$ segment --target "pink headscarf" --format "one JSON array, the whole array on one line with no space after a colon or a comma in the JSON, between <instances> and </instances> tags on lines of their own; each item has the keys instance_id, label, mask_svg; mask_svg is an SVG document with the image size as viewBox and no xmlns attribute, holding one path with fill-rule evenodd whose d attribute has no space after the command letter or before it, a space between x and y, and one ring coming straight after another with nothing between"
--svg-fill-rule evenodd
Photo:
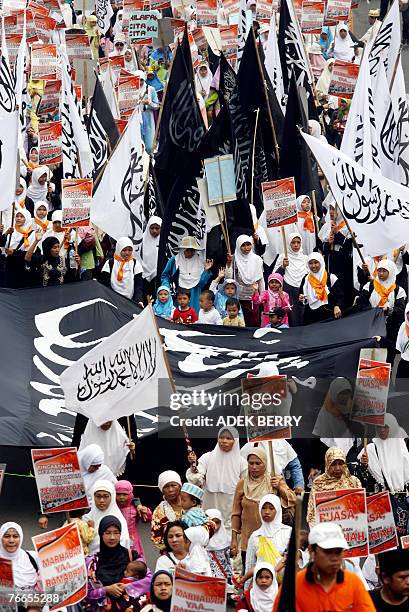
<instances>
[{"instance_id":1,"label":"pink headscarf","mask_svg":"<svg viewBox=\"0 0 409 612\"><path fill-rule=\"evenodd\" d=\"M117 494L127 494L128 496L127 501L125 506L118 506L120 509L127 523L129 535L132 542L132 549L137 551L144 560L145 556L143 546L138 532L137 525L138 521L140 520L133 502L133 486L128 480L121 480L115 483L115 490ZM151 518L151 515L147 518Z\"/></svg>"}]
</instances>

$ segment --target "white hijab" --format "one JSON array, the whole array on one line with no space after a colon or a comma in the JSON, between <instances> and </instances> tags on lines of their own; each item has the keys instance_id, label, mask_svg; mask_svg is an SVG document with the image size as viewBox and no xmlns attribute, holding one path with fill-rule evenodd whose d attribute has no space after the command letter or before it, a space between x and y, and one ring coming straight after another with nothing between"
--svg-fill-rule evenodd
<instances>
[{"instance_id":1,"label":"white hijab","mask_svg":"<svg viewBox=\"0 0 409 612\"><path fill-rule=\"evenodd\" d=\"M181 288L187 289L191 289L197 285L204 270L204 262L205 254L204 250L196 250L190 259L185 257L184 249L179 247L179 251L175 258L176 269L179 270L179 279L178 283Z\"/></svg>"},{"instance_id":2,"label":"white hijab","mask_svg":"<svg viewBox=\"0 0 409 612\"><path fill-rule=\"evenodd\" d=\"M21 206L25 199L27 194L27 190L26 181L21 176L19 180L20 187L24 188L23 189L22 193L20 195L16 195L15 198L16 203L20 204L20 206Z\"/></svg>"},{"instance_id":3,"label":"white hijab","mask_svg":"<svg viewBox=\"0 0 409 612\"><path fill-rule=\"evenodd\" d=\"M278 590L278 583L277 583L275 571L272 565L266 562L260 562L255 565L253 583L250 593L250 601L254 612L271 612L273 608L274 603ZM273 583L265 590L261 589L257 584L256 579L258 572L264 569L270 571L273 577Z\"/></svg>"},{"instance_id":4,"label":"white hijab","mask_svg":"<svg viewBox=\"0 0 409 612\"><path fill-rule=\"evenodd\" d=\"M267 494L260 499L259 504L259 508L260 518L262 523L261 527L256 531L261 536L273 538L284 526L282 522L282 511L280 499L277 495L271 494ZM261 512L263 507L266 503L272 504L276 511L276 514L272 522L268 522L264 521L261 516Z\"/></svg>"},{"instance_id":5,"label":"white hijab","mask_svg":"<svg viewBox=\"0 0 409 612\"><path fill-rule=\"evenodd\" d=\"M104 430L89 419L86 427L80 441L79 451L83 450L88 446L92 444L97 444L101 449L104 455L105 465L112 471L115 476L122 474L125 469L126 458L129 452L127 445L128 438L123 429L116 419L114 420L108 430Z\"/></svg>"},{"instance_id":6,"label":"white hijab","mask_svg":"<svg viewBox=\"0 0 409 612\"><path fill-rule=\"evenodd\" d=\"M377 273L377 280L381 285L387 289L396 282L397 269L395 263L388 259L384 259L379 262L377 269L378 271L379 268L388 270L389 274L388 278L384 282L380 279ZM381 297L374 288L370 296L369 300L372 307L377 307L380 301ZM394 290L389 295L388 299L383 308L393 307L395 301Z\"/></svg>"},{"instance_id":7,"label":"white hijab","mask_svg":"<svg viewBox=\"0 0 409 612\"><path fill-rule=\"evenodd\" d=\"M206 576L212 576L209 560L205 548L209 542L209 535L207 529L202 526L194 526L186 529L184 533L186 537L190 542L189 552L187 556L184 560L185 565L191 572Z\"/></svg>"},{"instance_id":8,"label":"white hijab","mask_svg":"<svg viewBox=\"0 0 409 612\"><path fill-rule=\"evenodd\" d=\"M12 249L16 249L21 242L21 246L19 248L20 251L26 251L35 239L35 232L31 231L28 237L29 246L25 248L23 240L24 238L23 234L15 229L16 225L15 224L13 233L11 235L10 242L6 239L6 247ZM32 230L33 221L30 213L27 209L23 208L16 209L16 213L21 214L25 217L25 222L23 226L19 228L21 230L25 232Z\"/></svg>"},{"instance_id":9,"label":"white hijab","mask_svg":"<svg viewBox=\"0 0 409 612\"><path fill-rule=\"evenodd\" d=\"M146 228L143 235L142 250L142 258L143 278L150 282L156 277L157 271L157 265L159 245L160 237L160 233L155 239L150 233L149 228L154 224L161 226L162 224L162 219L157 216L152 216L148 221Z\"/></svg>"},{"instance_id":10,"label":"white hijab","mask_svg":"<svg viewBox=\"0 0 409 612\"><path fill-rule=\"evenodd\" d=\"M0 526L0 557L7 559L12 561L12 568L14 583L15 587L19 588L30 587L34 587L38 578L38 574L33 566L27 553L22 549L23 533L21 526L14 522L6 522ZM20 542L16 551L10 554L4 547L2 543L2 538L9 529L14 529L20 537Z\"/></svg>"},{"instance_id":11,"label":"white hijab","mask_svg":"<svg viewBox=\"0 0 409 612\"><path fill-rule=\"evenodd\" d=\"M299 232L293 232L288 235L288 255L289 265L285 268L285 272L284 276L286 283L294 287L300 287L302 280L307 272L307 255L304 254L303 250L302 237ZM291 241L297 237L301 240L301 246L299 251L295 252L291 246Z\"/></svg>"},{"instance_id":12,"label":"white hijab","mask_svg":"<svg viewBox=\"0 0 409 612\"><path fill-rule=\"evenodd\" d=\"M118 273L120 269L121 263L114 258L111 275L111 288L119 294L131 299L134 292L134 276L137 274L142 272L142 267L140 263L132 258L124 264L122 271L123 276L121 281L118 280ZM126 237L121 237L117 242L115 252L117 256L121 257L121 251L128 246L133 248L133 244L130 238Z\"/></svg>"},{"instance_id":13,"label":"white hijab","mask_svg":"<svg viewBox=\"0 0 409 612\"><path fill-rule=\"evenodd\" d=\"M309 282L309 276L310 274L319 281L321 282L326 270L325 269L325 264L323 256L317 252L313 252L308 258L308 263L313 260L319 261L320 265L320 270L316 273L312 273L310 269L304 284L304 294L308 299L308 303L309 307L313 310L317 309L323 305L328 304L328 299L323 300L324 301L319 300L314 289Z\"/></svg>"},{"instance_id":14,"label":"white hijab","mask_svg":"<svg viewBox=\"0 0 409 612\"><path fill-rule=\"evenodd\" d=\"M229 452L225 452L221 450L217 441L216 445L210 453L206 468L206 490L213 493L225 493L230 495L234 494L237 484L240 479L240 475L246 466L240 454L239 439L239 435L236 429L232 427L222 427L218 433L217 438L218 440L222 432L227 431L231 434L234 439L233 446Z\"/></svg>"},{"instance_id":15,"label":"white hijab","mask_svg":"<svg viewBox=\"0 0 409 612\"><path fill-rule=\"evenodd\" d=\"M349 33L349 29L348 25L344 22L339 22L337 26L336 31L334 42L334 58L339 60L351 62L354 56L353 42L351 38ZM343 40L341 37L339 32L343 30L347 31L347 35Z\"/></svg>"},{"instance_id":16,"label":"white hijab","mask_svg":"<svg viewBox=\"0 0 409 612\"><path fill-rule=\"evenodd\" d=\"M389 428L388 438L385 441L377 437L373 438L373 442L367 446L368 460L368 469L378 483L387 485L391 492L403 491L406 483L409 482L409 453L404 438L408 436L405 431L400 427L395 417L391 414L386 413L385 416L385 423Z\"/></svg>"},{"instance_id":17,"label":"white hijab","mask_svg":"<svg viewBox=\"0 0 409 612\"><path fill-rule=\"evenodd\" d=\"M206 509L206 515L211 519L218 519L220 522L220 526L219 528L210 539L208 544L206 548L209 551L214 551L223 550L230 547L231 539L228 534L225 526L221 512L217 509Z\"/></svg>"},{"instance_id":18,"label":"white hijab","mask_svg":"<svg viewBox=\"0 0 409 612\"><path fill-rule=\"evenodd\" d=\"M116 502L116 494L114 484L107 480L98 480L92 488L91 495L92 495L91 508L90 512L85 517L94 521L94 526L96 534L94 539L90 545L90 554L97 553L99 549L100 539L98 533L98 528L101 521L105 516L115 516L121 523L121 537L120 542L125 548L129 548L131 543L130 541L127 523L123 515ZM99 491L108 492L111 496L111 501L107 509L102 511L95 504L94 494Z\"/></svg>"},{"instance_id":19,"label":"white hijab","mask_svg":"<svg viewBox=\"0 0 409 612\"><path fill-rule=\"evenodd\" d=\"M325 67L320 77L317 82L316 86L316 90L323 95L328 95L329 86L331 81L332 76L332 72L330 71L329 66L333 65L335 61L335 58L331 58L326 61Z\"/></svg>"},{"instance_id":20,"label":"white hijab","mask_svg":"<svg viewBox=\"0 0 409 612\"><path fill-rule=\"evenodd\" d=\"M234 257L235 262L241 281L246 285L251 285L263 278L263 260L251 250L250 253L246 254L242 253L241 247L244 243L248 242L253 245L253 240L251 236L242 234L237 238Z\"/></svg>"},{"instance_id":21,"label":"white hijab","mask_svg":"<svg viewBox=\"0 0 409 612\"><path fill-rule=\"evenodd\" d=\"M213 76L210 70L209 66L207 62L201 62L196 70L195 81L196 89L201 95L203 89L205 93L204 96L206 98L209 94L211 85L213 78ZM207 69L207 75L203 78L200 73L200 68L205 65Z\"/></svg>"},{"instance_id":22,"label":"white hijab","mask_svg":"<svg viewBox=\"0 0 409 612\"><path fill-rule=\"evenodd\" d=\"M48 187L47 182L49 179L49 170L47 166L39 166L33 170L32 175L31 183L27 190L27 195L34 203L40 200L45 200L48 192ZM47 180L44 185L40 185L38 181L39 178L45 174L47 175Z\"/></svg>"},{"instance_id":23,"label":"white hijab","mask_svg":"<svg viewBox=\"0 0 409 612\"><path fill-rule=\"evenodd\" d=\"M85 488L89 503L91 503L91 492L95 482L103 479L115 483L116 479L112 472L104 463L104 454L101 448L98 444L90 444L78 452L78 457ZM100 467L94 472L90 473L88 470L93 465L99 465Z\"/></svg>"},{"instance_id":24,"label":"white hijab","mask_svg":"<svg viewBox=\"0 0 409 612\"><path fill-rule=\"evenodd\" d=\"M331 226L330 209L334 206L330 205L325 217L325 222L321 228L319 232L318 236L323 242L327 242L329 238L329 235L331 231ZM338 207L336 207L337 215L334 223L338 226L344 221L344 219ZM346 224L344 224L338 231L345 237L350 233Z\"/></svg>"},{"instance_id":25,"label":"white hijab","mask_svg":"<svg viewBox=\"0 0 409 612\"><path fill-rule=\"evenodd\" d=\"M321 408L314 426L313 435L319 436L324 444L330 448L334 446L340 447L347 454L348 450L352 447L354 440L354 436L343 419L331 413L327 408L333 403L337 404L338 395L344 391L353 391L350 383L345 377L337 377L331 383L323 407Z\"/></svg>"},{"instance_id":26,"label":"white hijab","mask_svg":"<svg viewBox=\"0 0 409 612\"><path fill-rule=\"evenodd\" d=\"M405 361L409 361L409 339L407 331L407 326L409 326L409 322L407 316L409 312L409 303L407 303L405 309L404 321L401 325L398 334L396 342L396 348L401 354L401 358Z\"/></svg>"}]
</instances>

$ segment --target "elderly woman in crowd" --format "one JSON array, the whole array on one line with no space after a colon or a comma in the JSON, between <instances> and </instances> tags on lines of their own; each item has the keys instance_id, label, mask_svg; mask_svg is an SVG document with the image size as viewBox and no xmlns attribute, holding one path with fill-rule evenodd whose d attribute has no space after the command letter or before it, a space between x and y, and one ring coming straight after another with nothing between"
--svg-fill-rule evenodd
<instances>
[{"instance_id":1,"label":"elderly woman in crowd","mask_svg":"<svg viewBox=\"0 0 409 612\"><path fill-rule=\"evenodd\" d=\"M181 504L180 494L182 485L181 479L178 473L172 470L168 470L159 474L158 483L158 487L163 495L163 499L155 509L152 516L151 527L151 539L155 547L162 551L165 549L164 540L164 534L168 523L173 522L181 518L183 510Z\"/></svg>"},{"instance_id":2,"label":"elderly woman in crowd","mask_svg":"<svg viewBox=\"0 0 409 612\"><path fill-rule=\"evenodd\" d=\"M84 481L85 490L90 504L92 500L92 494L91 492L94 485L98 480L107 480L115 484L117 480L111 470L104 464L105 458L104 453L98 444L90 444L77 453L82 477Z\"/></svg>"}]
</instances>

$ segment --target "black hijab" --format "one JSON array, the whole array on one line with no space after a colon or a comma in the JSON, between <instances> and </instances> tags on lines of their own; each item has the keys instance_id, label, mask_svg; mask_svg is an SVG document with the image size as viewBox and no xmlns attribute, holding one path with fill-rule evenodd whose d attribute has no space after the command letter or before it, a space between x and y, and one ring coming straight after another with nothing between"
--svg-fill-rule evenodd
<instances>
[{"instance_id":1,"label":"black hijab","mask_svg":"<svg viewBox=\"0 0 409 612\"><path fill-rule=\"evenodd\" d=\"M98 533L100 537L100 551L97 556L96 573L96 577L104 586L108 586L117 583L123 578L125 569L130 560L129 551L118 543L115 547L108 547L104 542L102 536L109 527L116 526L121 533L121 523L117 517L109 515L103 518L99 524Z\"/></svg>"},{"instance_id":2,"label":"black hijab","mask_svg":"<svg viewBox=\"0 0 409 612\"><path fill-rule=\"evenodd\" d=\"M173 584L173 578L171 573L165 570L160 570L155 572L152 578L150 590L150 597L151 603L157 607L163 612L170 612L171 610L172 592L170 596L167 600L161 600L155 595L154 590L154 584L156 577L162 574L168 576Z\"/></svg>"},{"instance_id":3,"label":"black hijab","mask_svg":"<svg viewBox=\"0 0 409 612\"><path fill-rule=\"evenodd\" d=\"M46 261L51 264L55 264L59 261L59 257L60 256L56 257L51 256L51 249L54 245L59 244L59 240L55 237L51 236L44 239L42 245L42 249L45 262Z\"/></svg>"}]
</instances>

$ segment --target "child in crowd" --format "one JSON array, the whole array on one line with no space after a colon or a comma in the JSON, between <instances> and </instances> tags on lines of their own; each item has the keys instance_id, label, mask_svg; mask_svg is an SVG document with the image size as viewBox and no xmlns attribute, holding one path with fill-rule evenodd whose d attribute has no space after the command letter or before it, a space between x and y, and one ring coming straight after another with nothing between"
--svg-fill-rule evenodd
<instances>
[{"instance_id":1,"label":"child in crowd","mask_svg":"<svg viewBox=\"0 0 409 612\"><path fill-rule=\"evenodd\" d=\"M169 320L171 320L175 309L170 291L168 287L161 285L157 290L156 299L153 308L155 315L163 317Z\"/></svg>"},{"instance_id":2,"label":"child in crowd","mask_svg":"<svg viewBox=\"0 0 409 612\"><path fill-rule=\"evenodd\" d=\"M120 509L122 514L126 520L131 541L132 541L132 549L137 551L142 558L145 558L144 548L138 530L138 524L141 522L150 522L152 518L152 513L150 509L142 504L139 498L134 498L133 491L133 486L128 480L120 480L115 483L116 499L117 504Z\"/></svg>"},{"instance_id":3,"label":"child in crowd","mask_svg":"<svg viewBox=\"0 0 409 612\"><path fill-rule=\"evenodd\" d=\"M227 316L223 318L223 326L245 327L244 319L240 315L240 305L239 301L235 298L230 298L226 300L225 307L227 314Z\"/></svg>"},{"instance_id":4,"label":"child in crowd","mask_svg":"<svg viewBox=\"0 0 409 612\"><path fill-rule=\"evenodd\" d=\"M254 571L255 579L250 589L245 590L241 599L236 606L236 611L241 610L245 610L253 612L262 612L273 607L273 603L277 595L278 589L277 581L275 575L275 571L272 565L266 562L262 562L257 564Z\"/></svg>"},{"instance_id":5,"label":"child in crowd","mask_svg":"<svg viewBox=\"0 0 409 612\"><path fill-rule=\"evenodd\" d=\"M201 508L201 504L204 494L203 489L191 483L184 483L181 490L181 505L183 510L182 519L189 527L200 526L204 526L205 523L209 522L209 519Z\"/></svg>"},{"instance_id":6,"label":"child in crowd","mask_svg":"<svg viewBox=\"0 0 409 612\"><path fill-rule=\"evenodd\" d=\"M133 561L130 561L125 569L124 576L121 581L122 584L128 584L134 582L134 581L143 579L147 574L147 567L145 563L141 560L137 560Z\"/></svg>"},{"instance_id":7,"label":"child in crowd","mask_svg":"<svg viewBox=\"0 0 409 612\"><path fill-rule=\"evenodd\" d=\"M283 278L281 274L277 273L271 273L268 278L268 289L261 292L260 294L256 291L253 295L253 303L258 305L262 303L264 312L263 310L261 321L261 327L266 327L269 322L269 312L278 307L284 309L284 314L283 323L288 326L288 317L287 313L291 308L289 294L283 291Z\"/></svg>"},{"instance_id":8,"label":"child in crowd","mask_svg":"<svg viewBox=\"0 0 409 612\"><path fill-rule=\"evenodd\" d=\"M215 297L214 306L224 319L227 315L226 305L228 299L237 298L237 284L235 280L231 278L224 279L225 275L225 268L220 268L218 275L214 281L210 285L209 289L215 293ZM240 305L239 316L244 319Z\"/></svg>"},{"instance_id":9,"label":"child in crowd","mask_svg":"<svg viewBox=\"0 0 409 612\"><path fill-rule=\"evenodd\" d=\"M88 522L82 518L89 510L89 508L83 508L79 509L71 510L67 512L67 519L63 525L67 525L72 523L76 523L78 527L79 532L83 547L84 555L86 557L89 553L89 544L94 540L96 533L92 521Z\"/></svg>"},{"instance_id":10,"label":"child in crowd","mask_svg":"<svg viewBox=\"0 0 409 612\"><path fill-rule=\"evenodd\" d=\"M211 519L215 526L215 533L210 539L206 548L208 555L213 576L226 579L229 585L231 585L233 573L230 558L230 543L231 539L226 531L221 512L217 509L206 509L206 515Z\"/></svg>"},{"instance_id":11,"label":"child in crowd","mask_svg":"<svg viewBox=\"0 0 409 612\"><path fill-rule=\"evenodd\" d=\"M265 326L268 328L284 329L288 329L290 327L285 322L286 313L284 309L277 307L268 313L269 323Z\"/></svg>"},{"instance_id":12,"label":"child in crowd","mask_svg":"<svg viewBox=\"0 0 409 612\"><path fill-rule=\"evenodd\" d=\"M190 305L190 290L186 289L178 289L176 297L178 305L175 309L172 316L172 320L176 323L185 324L192 324L198 321L198 317L196 312Z\"/></svg>"},{"instance_id":13,"label":"child in crowd","mask_svg":"<svg viewBox=\"0 0 409 612\"><path fill-rule=\"evenodd\" d=\"M200 310L199 312L198 323L207 324L222 325L222 319L219 313L214 306L215 297L214 292L209 290L206 290L201 293L200 298Z\"/></svg>"},{"instance_id":14,"label":"child in crowd","mask_svg":"<svg viewBox=\"0 0 409 612\"><path fill-rule=\"evenodd\" d=\"M48 529L48 522L49 520L47 515L39 513L38 516L38 520L37 518L38 525L41 529L46 530Z\"/></svg>"}]
</instances>

